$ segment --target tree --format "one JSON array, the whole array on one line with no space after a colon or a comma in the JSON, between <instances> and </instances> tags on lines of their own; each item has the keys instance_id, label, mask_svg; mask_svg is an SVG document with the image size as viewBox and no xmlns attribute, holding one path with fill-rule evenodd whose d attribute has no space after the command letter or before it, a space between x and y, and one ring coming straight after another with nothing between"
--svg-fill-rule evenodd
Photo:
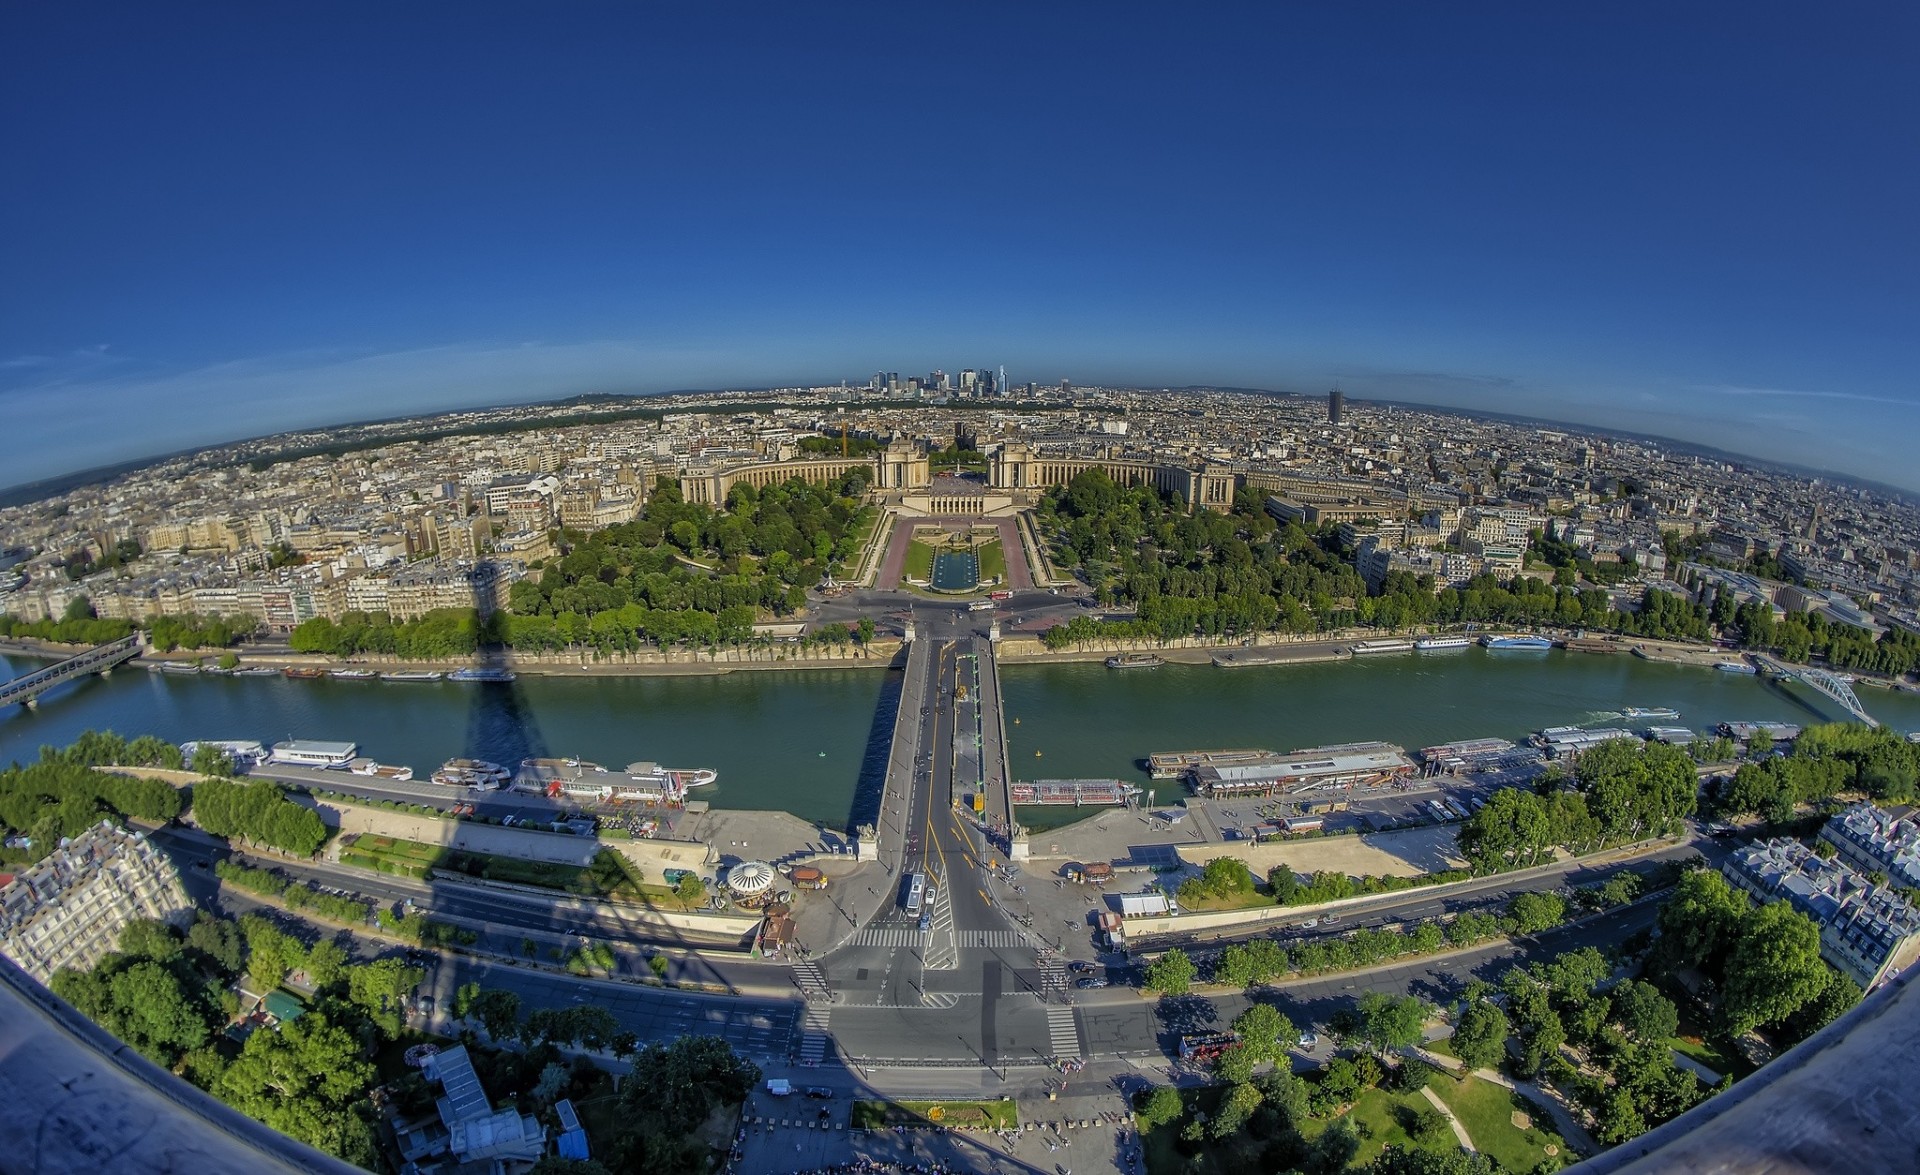
<instances>
[{"instance_id":1,"label":"tree","mask_svg":"<svg viewBox=\"0 0 1920 1175\"><path fill-rule=\"evenodd\" d=\"M1424 1001L1412 996L1396 996L1384 992L1370 991L1362 995L1358 1004L1357 1030L1354 1035L1361 1043L1378 1052L1412 1046L1421 1040L1430 1009Z\"/></svg>"},{"instance_id":2,"label":"tree","mask_svg":"<svg viewBox=\"0 0 1920 1175\"><path fill-rule=\"evenodd\" d=\"M1184 1113L1184 1108L1178 1089L1168 1086L1155 1086L1136 1097L1138 1129L1144 1134L1160 1126L1177 1121Z\"/></svg>"},{"instance_id":3,"label":"tree","mask_svg":"<svg viewBox=\"0 0 1920 1175\"><path fill-rule=\"evenodd\" d=\"M1629 1037L1643 1044L1665 1040L1675 1035L1678 1029L1678 1010L1674 1003L1663 995L1649 982L1624 981L1613 990L1611 1006L1614 1018Z\"/></svg>"},{"instance_id":4,"label":"tree","mask_svg":"<svg viewBox=\"0 0 1920 1175\"><path fill-rule=\"evenodd\" d=\"M1673 894L1662 904L1658 920L1663 935L1659 941L1659 955L1671 967L1696 967L1717 974L1722 956L1731 943L1749 907L1747 896L1731 887L1720 873L1710 870L1697 870L1681 875Z\"/></svg>"},{"instance_id":5,"label":"tree","mask_svg":"<svg viewBox=\"0 0 1920 1175\"><path fill-rule=\"evenodd\" d=\"M1228 1085L1239 1085L1250 1081L1259 1059L1253 1050L1242 1043L1232 1045L1221 1051L1215 1059L1212 1067L1213 1075L1220 1083Z\"/></svg>"},{"instance_id":6,"label":"tree","mask_svg":"<svg viewBox=\"0 0 1920 1175\"><path fill-rule=\"evenodd\" d=\"M315 990L325 989L333 985L343 973L348 961L347 953L340 945L331 939L322 939L308 948L304 969Z\"/></svg>"},{"instance_id":7,"label":"tree","mask_svg":"<svg viewBox=\"0 0 1920 1175\"><path fill-rule=\"evenodd\" d=\"M760 1068L737 1056L722 1038L711 1036L684 1036L667 1045L650 1044L638 1054L620 1090L620 1106L624 1113L645 1121L649 1127L668 1138L682 1138L692 1133L718 1103L741 1101L760 1077Z\"/></svg>"},{"instance_id":8,"label":"tree","mask_svg":"<svg viewBox=\"0 0 1920 1175\"><path fill-rule=\"evenodd\" d=\"M1460 1013L1451 1042L1451 1050L1469 1069L1494 1068L1505 1055L1505 1042L1511 1030L1505 1013L1491 1001L1472 1002Z\"/></svg>"},{"instance_id":9,"label":"tree","mask_svg":"<svg viewBox=\"0 0 1920 1175\"><path fill-rule=\"evenodd\" d=\"M273 1128L336 1156L369 1165L373 1158L370 1130L351 1108L373 1083L375 1067L360 1056L360 1046L351 1034L329 1023L324 1014L315 1010L273 1031L253 1032L235 1060L221 1073L213 1091L218 1098Z\"/></svg>"},{"instance_id":10,"label":"tree","mask_svg":"<svg viewBox=\"0 0 1920 1175\"><path fill-rule=\"evenodd\" d=\"M1497 1175L1504 1168L1499 1168L1484 1154L1455 1149L1443 1151L1414 1148L1389 1148L1362 1170L1362 1175Z\"/></svg>"},{"instance_id":11,"label":"tree","mask_svg":"<svg viewBox=\"0 0 1920 1175\"><path fill-rule=\"evenodd\" d=\"M1213 1138L1220 1139L1231 1137L1242 1130L1262 1103L1261 1092L1249 1082L1235 1083L1220 1103L1213 1120L1209 1125L1209 1130Z\"/></svg>"},{"instance_id":12,"label":"tree","mask_svg":"<svg viewBox=\"0 0 1920 1175\"><path fill-rule=\"evenodd\" d=\"M1827 965L1820 957L1820 937L1817 925L1783 901L1755 908L1742 920L1725 962L1721 1014L1730 1032L1737 1036L1758 1026L1781 1021L1821 994L1828 984Z\"/></svg>"},{"instance_id":13,"label":"tree","mask_svg":"<svg viewBox=\"0 0 1920 1175\"><path fill-rule=\"evenodd\" d=\"M1515 895L1508 904L1507 915L1515 931L1522 934L1535 934L1559 925L1565 919L1565 902L1559 895L1549 892L1526 891Z\"/></svg>"},{"instance_id":14,"label":"tree","mask_svg":"<svg viewBox=\"0 0 1920 1175\"><path fill-rule=\"evenodd\" d=\"M244 963L245 944L239 927L232 922L200 910L187 935L187 946L201 953L225 975L237 975Z\"/></svg>"},{"instance_id":15,"label":"tree","mask_svg":"<svg viewBox=\"0 0 1920 1175\"><path fill-rule=\"evenodd\" d=\"M1239 1036L1243 1046L1258 1061L1273 1060L1280 1056L1297 1035L1294 1027L1290 1020L1271 1005L1257 1002L1245 1010L1232 1023L1232 1029Z\"/></svg>"},{"instance_id":16,"label":"tree","mask_svg":"<svg viewBox=\"0 0 1920 1175\"><path fill-rule=\"evenodd\" d=\"M151 960L162 964L169 963L181 954L181 943L176 931L166 922L154 919L136 919L123 927L118 944L122 954Z\"/></svg>"},{"instance_id":17,"label":"tree","mask_svg":"<svg viewBox=\"0 0 1920 1175\"><path fill-rule=\"evenodd\" d=\"M1184 951L1176 947L1168 950L1148 965L1143 978L1143 988L1165 995L1182 995L1187 993L1196 974L1196 967Z\"/></svg>"},{"instance_id":18,"label":"tree","mask_svg":"<svg viewBox=\"0 0 1920 1175\"><path fill-rule=\"evenodd\" d=\"M204 777L231 778L234 773L234 766L230 755L224 750L210 743L201 743L196 748L188 769Z\"/></svg>"}]
</instances>

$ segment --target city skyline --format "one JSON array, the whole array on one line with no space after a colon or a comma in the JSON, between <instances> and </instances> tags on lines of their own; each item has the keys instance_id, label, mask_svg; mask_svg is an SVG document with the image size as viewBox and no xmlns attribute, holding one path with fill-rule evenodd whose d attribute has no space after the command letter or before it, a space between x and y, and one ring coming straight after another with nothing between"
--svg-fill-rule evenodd
<instances>
[{"instance_id":1,"label":"city skyline","mask_svg":"<svg viewBox=\"0 0 1920 1175\"><path fill-rule=\"evenodd\" d=\"M16 482L294 427L582 394L856 379L873 367L1003 362L1018 381L1255 387L1499 412L1648 435L1917 488L1904 453L1919 433L1910 153L1897 146L1915 111L1896 53L1909 13L1805 25L1786 7L1750 9L1732 31L1708 13L1664 12L1657 44L1629 17L1526 11L1397 14L1390 23L1335 9L1237 9L1088 26L1069 15L987 7L966 15L646 13L445 21L348 7L315 21L234 10L159 20L130 9L103 23L67 9L16 14L4 92L15 162L37 181L0 194L19 277L0 298L0 398L22 439Z\"/></svg>"}]
</instances>

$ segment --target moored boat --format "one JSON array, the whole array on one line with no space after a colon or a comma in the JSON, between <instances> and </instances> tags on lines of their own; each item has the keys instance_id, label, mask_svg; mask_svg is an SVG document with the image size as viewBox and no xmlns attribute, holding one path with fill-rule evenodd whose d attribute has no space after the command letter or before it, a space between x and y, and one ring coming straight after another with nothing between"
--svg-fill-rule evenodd
<instances>
[{"instance_id":1,"label":"moored boat","mask_svg":"<svg viewBox=\"0 0 1920 1175\"><path fill-rule=\"evenodd\" d=\"M1414 648L1418 651L1431 651L1466 648L1470 647L1473 642L1470 638L1463 636L1431 637L1418 639L1414 643Z\"/></svg>"},{"instance_id":2,"label":"moored boat","mask_svg":"<svg viewBox=\"0 0 1920 1175\"><path fill-rule=\"evenodd\" d=\"M273 746L269 761L282 765L332 769L345 769L357 755L357 743L290 739Z\"/></svg>"},{"instance_id":3,"label":"moored boat","mask_svg":"<svg viewBox=\"0 0 1920 1175\"><path fill-rule=\"evenodd\" d=\"M388 671L380 674L380 680L394 682L429 682L441 680L445 676L441 671L425 670L417 671Z\"/></svg>"},{"instance_id":4,"label":"moored boat","mask_svg":"<svg viewBox=\"0 0 1920 1175\"><path fill-rule=\"evenodd\" d=\"M331 671L330 676L336 679L357 680L370 680L378 676L376 671L369 669L338 669Z\"/></svg>"},{"instance_id":5,"label":"moored boat","mask_svg":"<svg viewBox=\"0 0 1920 1175\"><path fill-rule=\"evenodd\" d=\"M326 676L327 671L317 667L310 667L294 666L285 668L282 672L287 678L302 679L318 679Z\"/></svg>"},{"instance_id":6,"label":"moored boat","mask_svg":"<svg viewBox=\"0 0 1920 1175\"><path fill-rule=\"evenodd\" d=\"M1480 643L1485 649L1506 651L1525 650L1548 650L1554 646L1550 638L1540 636L1526 635L1492 636L1481 637Z\"/></svg>"},{"instance_id":7,"label":"moored boat","mask_svg":"<svg viewBox=\"0 0 1920 1175\"><path fill-rule=\"evenodd\" d=\"M1354 655L1364 655L1409 652L1416 647L1414 642L1409 640L1376 640L1356 643L1349 648Z\"/></svg>"},{"instance_id":8,"label":"moored boat","mask_svg":"<svg viewBox=\"0 0 1920 1175\"><path fill-rule=\"evenodd\" d=\"M1129 652L1114 655L1105 660L1106 667L1112 669L1155 667L1164 664L1163 659L1153 653L1139 652Z\"/></svg>"},{"instance_id":9,"label":"moored boat","mask_svg":"<svg viewBox=\"0 0 1920 1175\"><path fill-rule=\"evenodd\" d=\"M201 747L212 747L224 753L236 768L244 768L264 760L268 753L262 743L254 740L196 740L181 744L180 749L189 768L195 755Z\"/></svg>"},{"instance_id":10,"label":"moored boat","mask_svg":"<svg viewBox=\"0 0 1920 1175\"><path fill-rule=\"evenodd\" d=\"M401 765L383 765L369 758L359 758L352 761L348 768L356 775L399 781L410 781L414 774L412 767Z\"/></svg>"}]
</instances>

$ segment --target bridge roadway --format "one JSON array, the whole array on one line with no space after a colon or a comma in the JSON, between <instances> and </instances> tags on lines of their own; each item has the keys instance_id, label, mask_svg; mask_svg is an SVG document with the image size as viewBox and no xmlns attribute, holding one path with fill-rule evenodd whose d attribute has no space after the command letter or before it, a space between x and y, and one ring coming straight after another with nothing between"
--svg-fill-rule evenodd
<instances>
[{"instance_id":1,"label":"bridge roadway","mask_svg":"<svg viewBox=\"0 0 1920 1175\"><path fill-rule=\"evenodd\" d=\"M0 686L0 707L18 703L34 708L40 694L67 681L95 673L106 675L116 666L139 655L142 651L141 636L136 634L93 648L53 664L22 675Z\"/></svg>"},{"instance_id":2,"label":"bridge roadway","mask_svg":"<svg viewBox=\"0 0 1920 1175\"><path fill-rule=\"evenodd\" d=\"M817 1030L829 1031L843 1054L860 1062L969 1065L1002 1071L1080 1052L1071 1007L1043 997L1064 990L1058 960L1002 909L994 895L1006 883L995 869L1004 867L981 831L962 817L962 804L989 778L1005 780L1006 767L1000 742L983 738L982 726L997 719L997 697L982 699L982 663L993 656L984 617L957 607L922 605L915 609L915 647L910 654L896 729L894 762L906 768L889 776L881 836L889 890L869 890L879 909L843 946L815 962L830 1001L815 1012ZM907 878L923 872L932 886L927 930L904 908Z\"/></svg>"}]
</instances>

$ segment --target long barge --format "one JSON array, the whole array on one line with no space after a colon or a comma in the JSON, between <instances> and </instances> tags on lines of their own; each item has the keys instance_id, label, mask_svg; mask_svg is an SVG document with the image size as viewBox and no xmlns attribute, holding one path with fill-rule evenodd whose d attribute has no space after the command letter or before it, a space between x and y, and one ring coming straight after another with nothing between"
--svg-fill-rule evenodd
<instances>
[{"instance_id":1,"label":"long barge","mask_svg":"<svg viewBox=\"0 0 1920 1175\"><path fill-rule=\"evenodd\" d=\"M1385 742L1370 741L1296 750L1266 762L1223 766L1208 764L1190 769L1188 781L1195 791L1209 797L1282 794L1331 789L1375 788L1387 786L1414 775L1414 765L1402 748Z\"/></svg>"},{"instance_id":2,"label":"long barge","mask_svg":"<svg viewBox=\"0 0 1920 1175\"><path fill-rule=\"evenodd\" d=\"M1013 803L1017 805L1078 806L1118 806L1128 804L1143 793L1140 787L1109 779L1077 779L1015 782L1011 785Z\"/></svg>"},{"instance_id":3,"label":"long barge","mask_svg":"<svg viewBox=\"0 0 1920 1175\"><path fill-rule=\"evenodd\" d=\"M1150 777L1154 779L1179 779L1197 766L1239 766L1276 761L1279 757L1272 751L1256 749L1234 749L1230 750L1207 751L1159 752L1150 754L1146 761Z\"/></svg>"}]
</instances>

